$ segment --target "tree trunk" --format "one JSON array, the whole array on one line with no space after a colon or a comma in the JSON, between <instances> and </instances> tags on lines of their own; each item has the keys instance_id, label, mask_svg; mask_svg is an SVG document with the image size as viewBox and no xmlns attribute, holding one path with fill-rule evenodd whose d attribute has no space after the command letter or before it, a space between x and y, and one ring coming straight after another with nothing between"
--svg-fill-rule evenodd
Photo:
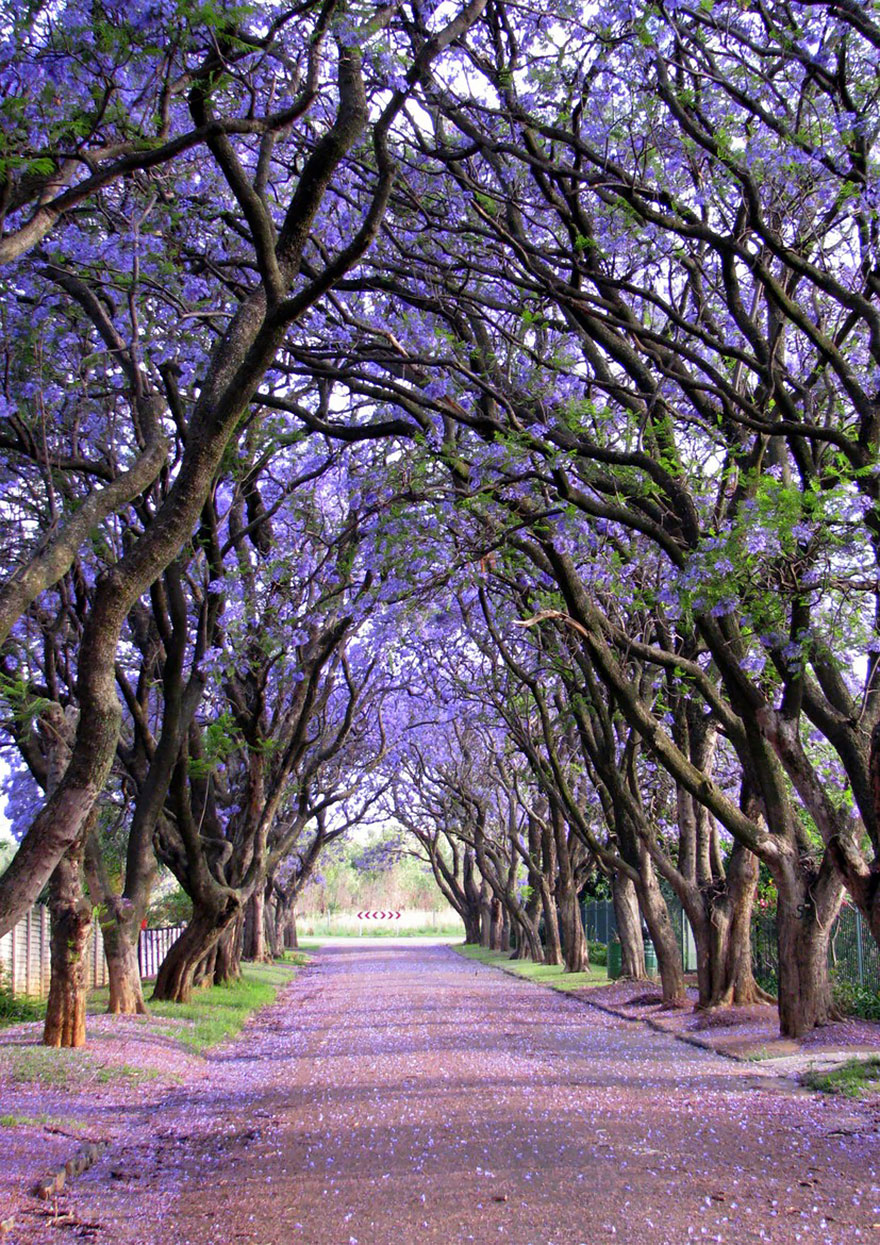
<instances>
[{"instance_id":1,"label":"tree trunk","mask_svg":"<svg viewBox=\"0 0 880 1245\"><path fill-rule=\"evenodd\" d=\"M552 813L552 821L556 852L556 868L555 894L559 920L563 955L566 971L575 973L589 971L588 949L578 899L578 886L573 856L573 845L570 841L566 823L559 808L554 806Z\"/></svg>"},{"instance_id":2,"label":"tree trunk","mask_svg":"<svg viewBox=\"0 0 880 1245\"><path fill-rule=\"evenodd\" d=\"M777 915L779 982L778 996L780 1031L783 1036L797 1038L835 1019L828 970L828 947L832 923L840 907L842 889L827 859L819 876L811 876L800 859L784 863L776 880L778 894Z\"/></svg>"},{"instance_id":3,"label":"tree trunk","mask_svg":"<svg viewBox=\"0 0 880 1245\"><path fill-rule=\"evenodd\" d=\"M467 905L461 916L465 927L465 943L471 945L481 945L481 927L480 910L479 906Z\"/></svg>"},{"instance_id":4,"label":"tree trunk","mask_svg":"<svg viewBox=\"0 0 880 1245\"><path fill-rule=\"evenodd\" d=\"M497 952L504 950L502 943L503 921L503 906L500 900L494 895L491 902L490 943L490 950Z\"/></svg>"},{"instance_id":5,"label":"tree trunk","mask_svg":"<svg viewBox=\"0 0 880 1245\"><path fill-rule=\"evenodd\" d=\"M215 985L229 984L240 979L241 971L243 921L240 915L224 932L217 941L212 968L212 980Z\"/></svg>"},{"instance_id":6,"label":"tree trunk","mask_svg":"<svg viewBox=\"0 0 880 1245\"><path fill-rule=\"evenodd\" d=\"M281 925L281 911L280 906L271 894L265 899L264 910L264 925L267 957L270 962L282 957L283 945Z\"/></svg>"},{"instance_id":7,"label":"tree trunk","mask_svg":"<svg viewBox=\"0 0 880 1245\"><path fill-rule=\"evenodd\" d=\"M612 898L615 914L618 937L621 945L622 976L634 980L641 980L647 977L641 921L638 898L634 884L626 874L619 870L614 875L612 881Z\"/></svg>"},{"instance_id":8,"label":"tree trunk","mask_svg":"<svg viewBox=\"0 0 880 1245\"><path fill-rule=\"evenodd\" d=\"M108 973L110 994L108 1014L147 1014L148 1010L144 998L138 956L138 945L139 927L132 929L131 923L117 920L113 915L101 923Z\"/></svg>"},{"instance_id":9,"label":"tree trunk","mask_svg":"<svg viewBox=\"0 0 880 1245\"><path fill-rule=\"evenodd\" d=\"M171 1001L185 1003L191 998L196 971L206 956L215 946L221 936L238 914L238 905L229 902L224 909L218 910L194 906L193 917L169 950L159 970L152 996L154 1000Z\"/></svg>"},{"instance_id":10,"label":"tree trunk","mask_svg":"<svg viewBox=\"0 0 880 1245\"><path fill-rule=\"evenodd\" d=\"M52 874L49 885L49 904L51 924L51 980L43 1036L44 1044L54 1047L82 1047L86 1039L87 950L92 921L92 908L83 893L82 880L83 847L81 843L62 857Z\"/></svg>"},{"instance_id":11,"label":"tree trunk","mask_svg":"<svg viewBox=\"0 0 880 1245\"><path fill-rule=\"evenodd\" d=\"M559 900L558 904L565 971L572 973L589 972L589 960L588 949L576 893L571 886L560 887Z\"/></svg>"},{"instance_id":12,"label":"tree trunk","mask_svg":"<svg viewBox=\"0 0 880 1245\"><path fill-rule=\"evenodd\" d=\"M217 948L219 940L207 951L197 964L193 979L194 988L199 988L205 985L214 984L215 971L217 960Z\"/></svg>"},{"instance_id":13,"label":"tree trunk","mask_svg":"<svg viewBox=\"0 0 880 1245\"><path fill-rule=\"evenodd\" d=\"M547 965L561 966L563 962L557 907L547 879L543 878L541 884L542 914L544 925L544 941L543 962Z\"/></svg>"},{"instance_id":14,"label":"tree trunk","mask_svg":"<svg viewBox=\"0 0 880 1245\"><path fill-rule=\"evenodd\" d=\"M509 912L505 906L502 911L501 944L500 948L503 953L508 953L511 949L511 920Z\"/></svg>"},{"instance_id":15,"label":"tree trunk","mask_svg":"<svg viewBox=\"0 0 880 1245\"><path fill-rule=\"evenodd\" d=\"M701 983L699 1007L717 1007L773 1001L772 996L763 990L754 979L752 968L751 924L759 867L758 858L737 841L732 850L724 891L708 904L709 978L705 985Z\"/></svg>"},{"instance_id":16,"label":"tree trunk","mask_svg":"<svg viewBox=\"0 0 880 1245\"><path fill-rule=\"evenodd\" d=\"M295 907L292 907L285 921L284 930L284 944L287 949L298 949L298 937L296 915Z\"/></svg>"},{"instance_id":17,"label":"tree trunk","mask_svg":"<svg viewBox=\"0 0 880 1245\"><path fill-rule=\"evenodd\" d=\"M687 1003L687 999L681 954L665 900L659 887L653 865L643 845L640 850L642 858L639 881L636 885L640 908L656 951L661 981L663 1003L668 1007L684 1007Z\"/></svg>"},{"instance_id":18,"label":"tree trunk","mask_svg":"<svg viewBox=\"0 0 880 1245\"><path fill-rule=\"evenodd\" d=\"M492 910L491 895L488 885L485 880L481 883L480 892L480 931L479 944L484 949L491 949L491 930Z\"/></svg>"},{"instance_id":19,"label":"tree trunk","mask_svg":"<svg viewBox=\"0 0 880 1245\"><path fill-rule=\"evenodd\" d=\"M243 957L248 960L258 962L265 962L270 958L267 951L265 935L265 895L262 885L258 885L248 901L245 912Z\"/></svg>"},{"instance_id":20,"label":"tree trunk","mask_svg":"<svg viewBox=\"0 0 880 1245\"><path fill-rule=\"evenodd\" d=\"M536 920L524 919L520 927L523 936L518 941L518 958L529 958L536 964L541 964L543 960L543 950L538 933L538 924Z\"/></svg>"}]
</instances>

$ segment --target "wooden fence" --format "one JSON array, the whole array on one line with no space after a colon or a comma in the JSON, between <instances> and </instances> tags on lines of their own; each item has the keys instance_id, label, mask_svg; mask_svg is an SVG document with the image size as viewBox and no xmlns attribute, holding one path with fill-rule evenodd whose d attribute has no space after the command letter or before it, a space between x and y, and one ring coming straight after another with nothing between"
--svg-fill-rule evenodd
<instances>
[{"instance_id":1,"label":"wooden fence","mask_svg":"<svg viewBox=\"0 0 880 1245\"><path fill-rule=\"evenodd\" d=\"M45 998L49 991L50 969L49 913L46 907L37 904L9 933L0 938L0 986L10 989L13 994ZM138 950L141 975L145 980L156 976L163 957L184 926L142 930ZM93 921L88 951L88 988L107 986L108 978L102 933L98 921Z\"/></svg>"}]
</instances>

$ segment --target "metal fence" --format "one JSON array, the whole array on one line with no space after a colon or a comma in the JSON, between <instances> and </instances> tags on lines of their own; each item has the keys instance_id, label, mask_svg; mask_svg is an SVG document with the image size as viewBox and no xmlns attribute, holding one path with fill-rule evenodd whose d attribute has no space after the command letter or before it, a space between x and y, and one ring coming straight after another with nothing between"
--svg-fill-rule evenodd
<instances>
[{"instance_id":1,"label":"metal fence","mask_svg":"<svg viewBox=\"0 0 880 1245\"><path fill-rule=\"evenodd\" d=\"M150 980L156 977L162 962L171 946L182 932L185 925L147 929L142 929L138 949L140 975L143 980Z\"/></svg>"},{"instance_id":2,"label":"metal fence","mask_svg":"<svg viewBox=\"0 0 880 1245\"><path fill-rule=\"evenodd\" d=\"M612 901L608 899L587 901L582 906L582 916L586 936L589 941L596 942L607 945L617 934L616 917Z\"/></svg>"},{"instance_id":3,"label":"metal fence","mask_svg":"<svg viewBox=\"0 0 880 1245\"><path fill-rule=\"evenodd\" d=\"M45 998L49 990L51 965L48 909L38 904L10 931L0 939L0 985L17 995ZM142 930L138 949L141 974L144 979L154 977L169 947L182 930L183 926ZM87 982L89 988L98 988L109 984L102 932L96 920L92 926L88 950Z\"/></svg>"},{"instance_id":4,"label":"metal fence","mask_svg":"<svg viewBox=\"0 0 880 1245\"><path fill-rule=\"evenodd\" d=\"M583 923L588 940L598 942L607 945L617 933L616 917L612 900L606 899L585 902L582 906ZM696 971L696 948L691 927L683 911L680 903L673 894L666 895L671 923L675 931L685 971Z\"/></svg>"},{"instance_id":5,"label":"metal fence","mask_svg":"<svg viewBox=\"0 0 880 1245\"><path fill-rule=\"evenodd\" d=\"M835 977L839 982L880 993L880 949L866 927L860 912L854 906L845 903L833 926L829 944L829 965ZM778 977L778 948L775 916L771 913L756 913L752 921L754 977L766 988L776 989Z\"/></svg>"},{"instance_id":6,"label":"metal fence","mask_svg":"<svg viewBox=\"0 0 880 1245\"><path fill-rule=\"evenodd\" d=\"M868 930L859 911L850 904L844 904L833 928L829 948L829 963L838 981L880 993L880 949ZM766 988L775 990L778 978L778 948L775 914L755 911L752 923L752 952L754 977ZM589 940L606 944L616 935L617 929L612 900L594 900L582 904L584 927ZM692 929L677 897L661 884L682 955L685 971L696 971L696 949Z\"/></svg>"}]
</instances>

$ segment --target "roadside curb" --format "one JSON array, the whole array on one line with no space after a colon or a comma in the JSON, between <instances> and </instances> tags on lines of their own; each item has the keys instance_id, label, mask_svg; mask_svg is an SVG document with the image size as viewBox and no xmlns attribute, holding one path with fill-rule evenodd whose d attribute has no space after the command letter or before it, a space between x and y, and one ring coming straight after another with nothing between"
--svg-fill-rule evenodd
<instances>
[{"instance_id":1,"label":"roadside curb","mask_svg":"<svg viewBox=\"0 0 880 1245\"><path fill-rule=\"evenodd\" d=\"M33 1194L42 1200L47 1201L62 1192L68 1180L85 1172L102 1156L108 1147L108 1141L98 1141L80 1148L62 1165L38 1181L33 1188Z\"/></svg>"},{"instance_id":2,"label":"roadside curb","mask_svg":"<svg viewBox=\"0 0 880 1245\"><path fill-rule=\"evenodd\" d=\"M755 1059L716 1046L709 1040L668 1028L662 1022L651 1017L630 1015L621 1009L589 997L590 990L598 987L583 986L577 991L555 989L551 982L532 980L501 964L487 964L480 960L471 960L465 955L458 955L461 959L489 969L497 969L506 975L543 989L547 989L577 1005L590 1007L631 1024L641 1024L652 1030L697 1049L702 1050L738 1064L753 1068L755 1080L768 1082L772 1080L789 1082L788 1092L811 1094L815 1092L801 1082L799 1070L774 1070L772 1059Z\"/></svg>"},{"instance_id":3,"label":"roadside curb","mask_svg":"<svg viewBox=\"0 0 880 1245\"><path fill-rule=\"evenodd\" d=\"M571 993L569 995L573 1002L589 1006L632 1024L643 1024L656 1032L661 1033L685 1044L720 1056L738 1063L753 1063L748 1058L716 1047L709 1042L687 1034L677 1033L667 1028L660 1022L650 1017L631 1016L607 1004Z\"/></svg>"}]
</instances>

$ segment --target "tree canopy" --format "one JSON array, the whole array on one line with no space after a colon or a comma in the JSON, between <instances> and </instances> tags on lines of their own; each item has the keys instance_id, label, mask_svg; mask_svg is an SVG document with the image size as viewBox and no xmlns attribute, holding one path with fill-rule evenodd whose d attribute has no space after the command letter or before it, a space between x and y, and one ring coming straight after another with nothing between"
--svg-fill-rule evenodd
<instances>
[{"instance_id":1,"label":"tree canopy","mask_svg":"<svg viewBox=\"0 0 880 1245\"><path fill-rule=\"evenodd\" d=\"M139 10L67 3L4 12L0 260L4 264L0 654L10 794L21 846L0 881L0 929L8 929L66 860L129 952L160 859L193 898L193 919L158 988L181 998L249 912L259 951L265 906L291 902L329 838L378 810L416 843L470 932L503 926L528 953L586 962L577 896L599 875L613 885L631 971L640 973L640 921L657 944L665 997L680 1003L685 986L662 887L677 895L696 934L702 1006L764 996L751 974L747 932L760 868L777 896L782 1030L799 1034L831 1015L827 933L846 895L880 941L880 307L878 160L880 26L858 0L570 5L305 3L295 7L166 2ZM56 909L89 908L68 884Z\"/></svg>"}]
</instances>

